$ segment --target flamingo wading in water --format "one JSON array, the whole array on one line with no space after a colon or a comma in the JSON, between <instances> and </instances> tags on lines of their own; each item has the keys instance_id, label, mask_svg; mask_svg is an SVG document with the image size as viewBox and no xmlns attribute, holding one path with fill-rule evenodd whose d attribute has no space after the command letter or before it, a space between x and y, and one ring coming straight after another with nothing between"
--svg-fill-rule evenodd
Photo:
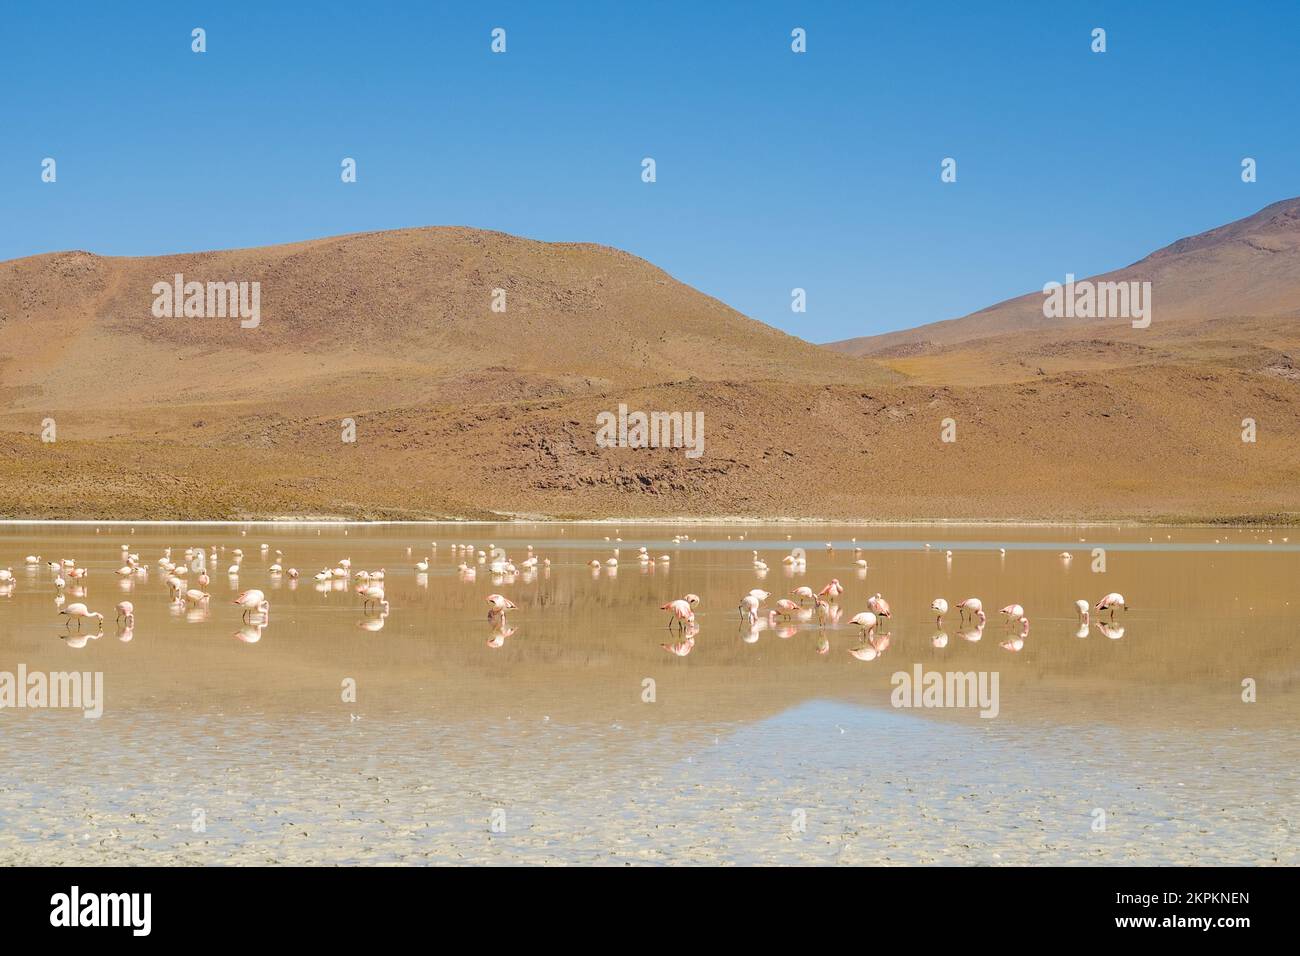
<instances>
[{"instance_id":1,"label":"flamingo wading in water","mask_svg":"<svg viewBox=\"0 0 1300 956\"><path fill-rule=\"evenodd\" d=\"M984 614L981 600L977 598L969 598L964 600L957 605L959 611L960 619L964 621L968 613L975 617L979 617L981 625L983 624Z\"/></svg>"},{"instance_id":2,"label":"flamingo wading in water","mask_svg":"<svg viewBox=\"0 0 1300 956\"><path fill-rule=\"evenodd\" d=\"M943 616L948 612L949 608L948 602L943 598L936 598L932 603L930 608L937 613L936 622L936 626L941 628Z\"/></svg>"},{"instance_id":3,"label":"flamingo wading in water","mask_svg":"<svg viewBox=\"0 0 1300 956\"><path fill-rule=\"evenodd\" d=\"M1008 627L1012 627L1016 623L1025 616L1024 608L1018 604L1011 604L999 610L1006 618Z\"/></svg>"},{"instance_id":4,"label":"flamingo wading in water","mask_svg":"<svg viewBox=\"0 0 1300 956\"><path fill-rule=\"evenodd\" d=\"M498 621L504 625L506 612L510 610L516 609L516 605L502 595L493 593L487 596L486 600L489 605L488 618L489 621Z\"/></svg>"},{"instance_id":5,"label":"flamingo wading in water","mask_svg":"<svg viewBox=\"0 0 1300 956\"><path fill-rule=\"evenodd\" d=\"M1110 613L1110 621L1114 620L1115 609L1119 608L1127 611L1128 609L1123 595L1117 592L1112 592L1107 594L1097 602L1095 609L1099 612L1108 610Z\"/></svg>"},{"instance_id":6,"label":"flamingo wading in water","mask_svg":"<svg viewBox=\"0 0 1300 956\"><path fill-rule=\"evenodd\" d=\"M661 606L661 610L670 611L668 627L671 630L675 623L681 630L685 630L687 624L694 624L694 613L689 602L684 599L676 599Z\"/></svg>"},{"instance_id":7,"label":"flamingo wading in water","mask_svg":"<svg viewBox=\"0 0 1300 956\"><path fill-rule=\"evenodd\" d=\"M889 618L892 613L888 603L878 592L867 600L868 609L879 618Z\"/></svg>"},{"instance_id":8,"label":"flamingo wading in water","mask_svg":"<svg viewBox=\"0 0 1300 956\"><path fill-rule=\"evenodd\" d=\"M77 619L79 631L82 627L81 620L95 618L101 631L103 627L103 615L98 612L91 612L85 603L73 603L60 610L60 614L65 616L65 627L70 626L72 620Z\"/></svg>"},{"instance_id":9,"label":"flamingo wading in water","mask_svg":"<svg viewBox=\"0 0 1300 956\"><path fill-rule=\"evenodd\" d=\"M240 594L233 604L244 608L242 616L246 621L250 614L254 612L269 616L269 602L262 591L257 589L250 589Z\"/></svg>"},{"instance_id":10,"label":"flamingo wading in water","mask_svg":"<svg viewBox=\"0 0 1300 956\"><path fill-rule=\"evenodd\" d=\"M856 615L851 619L849 623L858 626L862 631L864 635L872 634L876 628L877 620L876 614L867 610Z\"/></svg>"}]
</instances>

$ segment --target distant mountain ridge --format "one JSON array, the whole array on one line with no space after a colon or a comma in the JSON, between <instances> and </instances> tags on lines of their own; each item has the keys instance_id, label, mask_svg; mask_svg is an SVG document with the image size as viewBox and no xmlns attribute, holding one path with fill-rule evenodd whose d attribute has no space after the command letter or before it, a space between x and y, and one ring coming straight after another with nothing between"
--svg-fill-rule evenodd
<instances>
[{"instance_id":1,"label":"distant mountain ridge","mask_svg":"<svg viewBox=\"0 0 1300 956\"><path fill-rule=\"evenodd\" d=\"M1123 268L1088 278L1096 282L1151 281L1156 323L1201 321L1232 316L1300 316L1300 197L1271 204L1252 216L1176 241ZM912 329L833 342L825 347L851 355L889 357L1022 331L1059 331L1070 325L1090 324L1086 321L1044 318L1042 288L959 318L927 324ZM1044 282L1065 280L1062 276L1044 276Z\"/></svg>"}]
</instances>

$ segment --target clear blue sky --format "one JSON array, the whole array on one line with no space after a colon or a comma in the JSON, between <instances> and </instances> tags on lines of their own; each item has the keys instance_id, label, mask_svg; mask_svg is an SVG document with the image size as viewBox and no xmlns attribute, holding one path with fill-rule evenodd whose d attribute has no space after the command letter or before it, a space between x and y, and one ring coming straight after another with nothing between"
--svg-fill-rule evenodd
<instances>
[{"instance_id":1,"label":"clear blue sky","mask_svg":"<svg viewBox=\"0 0 1300 956\"><path fill-rule=\"evenodd\" d=\"M1071 272L1084 276L1129 263L1161 245L1300 193L1296 66L1300 7L1292 3L638 3L214 2L6 4L0 24L0 260L73 247L105 254L149 254L269 244L357 231L435 224L468 224L542 239L594 241L627 249L754 317L818 342L959 316ZM338 177L344 155L358 159L359 182L344 186ZM58 162L58 183L40 182L40 162L48 155ZM790 29L808 30L808 53L790 52ZM940 183L940 160L957 158L958 182ZM808 313L790 312L790 289L807 289ZM208 53L191 53L190 30L207 28ZM491 54L489 31L507 29L507 54ZM1240 160L1257 159L1259 182L1241 183ZM659 182L642 184L640 161L656 158ZM1090 52L1090 31L1106 28L1108 53Z\"/></svg>"}]
</instances>

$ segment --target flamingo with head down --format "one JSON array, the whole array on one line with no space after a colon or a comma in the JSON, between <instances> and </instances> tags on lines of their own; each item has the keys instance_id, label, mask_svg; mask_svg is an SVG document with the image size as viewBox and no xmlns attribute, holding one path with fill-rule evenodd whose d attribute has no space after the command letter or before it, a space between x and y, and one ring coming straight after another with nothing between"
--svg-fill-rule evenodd
<instances>
[{"instance_id":1,"label":"flamingo with head down","mask_svg":"<svg viewBox=\"0 0 1300 956\"><path fill-rule=\"evenodd\" d=\"M247 620L250 614L255 612L269 617L269 602L262 591L257 589L250 589L240 594L232 603L243 608L242 618Z\"/></svg>"},{"instance_id":2,"label":"flamingo with head down","mask_svg":"<svg viewBox=\"0 0 1300 956\"><path fill-rule=\"evenodd\" d=\"M675 623L683 632L688 624L693 624L695 620L694 613L689 602L684 599L676 599L661 606L661 610L665 610L670 612L668 627L671 630Z\"/></svg>"},{"instance_id":3,"label":"flamingo with head down","mask_svg":"<svg viewBox=\"0 0 1300 956\"><path fill-rule=\"evenodd\" d=\"M78 629L81 630L83 619L96 619L99 629L103 630L103 615L98 612L91 612L85 603L73 603L60 610L60 614L65 616L65 627L70 626L72 620L76 619L78 623Z\"/></svg>"},{"instance_id":4,"label":"flamingo with head down","mask_svg":"<svg viewBox=\"0 0 1300 956\"><path fill-rule=\"evenodd\" d=\"M378 584L361 584L355 589L358 594L363 597L363 611L368 611L373 603L382 607L383 613L389 613L389 603L386 599L383 586Z\"/></svg>"},{"instance_id":5,"label":"flamingo with head down","mask_svg":"<svg viewBox=\"0 0 1300 956\"><path fill-rule=\"evenodd\" d=\"M936 626L941 628L943 616L948 612L949 608L948 602L943 598L936 598L929 607L937 613L936 622Z\"/></svg>"},{"instance_id":6,"label":"flamingo with head down","mask_svg":"<svg viewBox=\"0 0 1300 956\"><path fill-rule=\"evenodd\" d=\"M507 611L516 609L516 605L502 595L493 593L486 596L486 601L489 605L488 620L504 624Z\"/></svg>"},{"instance_id":7,"label":"flamingo with head down","mask_svg":"<svg viewBox=\"0 0 1300 956\"><path fill-rule=\"evenodd\" d=\"M981 600L977 598L967 598L957 605L961 620L964 621L968 613L974 617L978 618L980 626L983 626L985 619Z\"/></svg>"},{"instance_id":8,"label":"flamingo with head down","mask_svg":"<svg viewBox=\"0 0 1300 956\"><path fill-rule=\"evenodd\" d=\"M1110 614L1110 620L1113 622L1116 608L1119 608L1127 611L1128 609L1123 595L1117 592L1112 592L1107 594L1097 602L1095 609L1100 612L1109 610Z\"/></svg>"},{"instance_id":9,"label":"flamingo with head down","mask_svg":"<svg viewBox=\"0 0 1300 956\"><path fill-rule=\"evenodd\" d=\"M859 613L850 619L850 623L859 627L865 636L874 633L877 623L877 617L875 613L868 611Z\"/></svg>"}]
</instances>

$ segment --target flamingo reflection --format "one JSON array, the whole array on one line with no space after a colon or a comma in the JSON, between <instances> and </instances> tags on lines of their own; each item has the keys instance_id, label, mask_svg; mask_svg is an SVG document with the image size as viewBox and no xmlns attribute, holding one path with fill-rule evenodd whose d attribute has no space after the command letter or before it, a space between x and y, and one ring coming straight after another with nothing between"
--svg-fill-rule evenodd
<instances>
[{"instance_id":1,"label":"flamingo reflection","mask_svg":"<svg viewBox=\"0 0 1300 956\"><path fill-rule=\"evenodd\" d=\"M250 623L242 626L235 632L233 636L242 642L249 644L254 644L260 641L264 629L266 625L263 623Z\"/></svg>"},{"instance_id":2,"label":"flamingo reflection","mask_svg":"<svg viewBox=\"0 0 1300 956\"><path fill-rule=\"evenodd\" d=\"M503 646L506 639L516 633L517 628L506 626L503 624L497 627L493 632L491 637L486 642L488 647L493 648L499 648Z\"/></svg>"},{"instance_id":3,"label":"flamingo reflection","mask_svg":"<svg viewBox=\"0 0 1300 956\"><path fill-rule=\"evenodd\" d=\"M1125 629L1122 625L1116 625L1109 622L1097 622L1095 626L1108 638L1112 640L1118 640L1124 637Z\"/></svg>"}]
</instances>

